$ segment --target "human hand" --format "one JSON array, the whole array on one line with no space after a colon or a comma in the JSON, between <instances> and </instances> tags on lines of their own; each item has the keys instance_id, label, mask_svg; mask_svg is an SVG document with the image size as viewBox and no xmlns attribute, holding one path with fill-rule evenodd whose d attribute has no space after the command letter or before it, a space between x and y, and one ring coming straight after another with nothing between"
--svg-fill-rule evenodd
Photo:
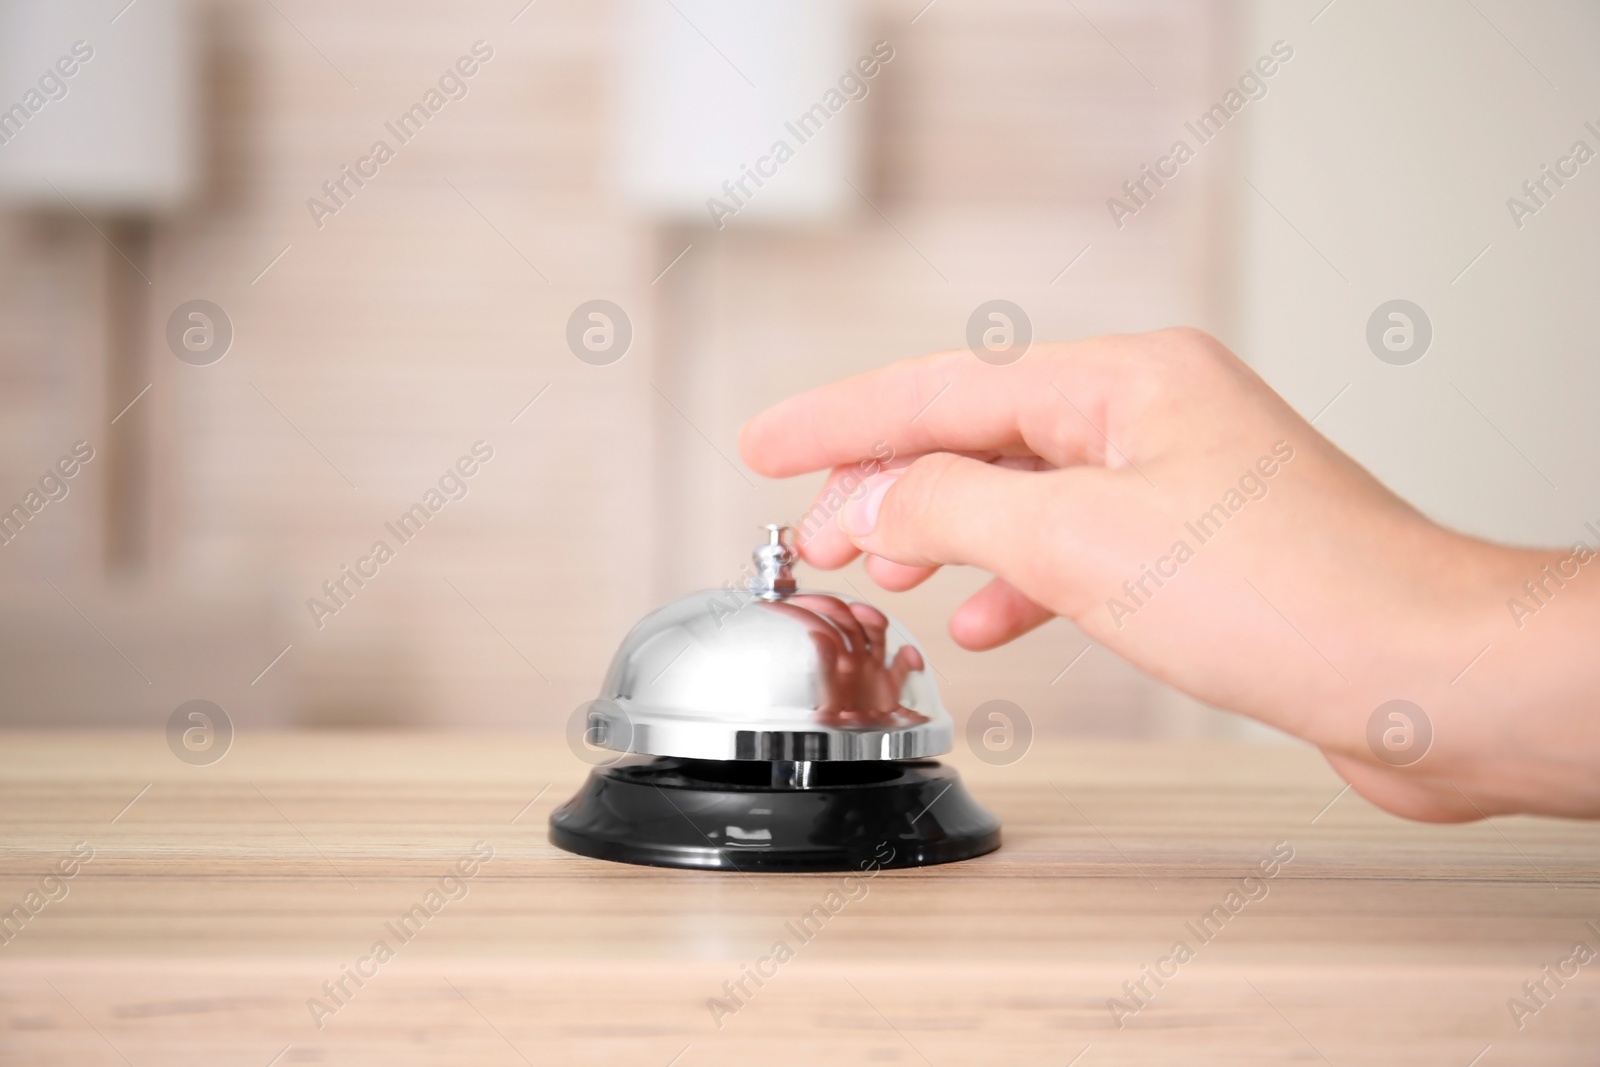
<instances>
[{"instance_id":1,"label":"human hand","mask_svg":"<svg viewBox=\"0 0 1600 1067\"><path fill-rule=\"evenodd\" d=\"M925 717L899 704L907 676L925 668L923 657L913 645L902 645L891 660L885 663L889 618L871 604L845 601L830 595L804 593L761 605L767 610L784 615L807 630L814 646L820 681L820 700L817 709L823 723L838 728L886 730L928 721Z\"/></svg>"},{"instance_id":2,"label":"human hand","mask_svg":"<svg viewBox=\"0 0 1600 1067\"><path fill-rule=\"evenodd\" d=\"M967 649L993 648L1060 614L1141 669L1213 705L1237 711L1314 742L1357 791L1388 810L1421 819L1456 820L1515 810L1600 815L1600 727L1588 710L1597 680L1588 649L1600 632L1600 600L1578 587L1540 614L1541 635L1515 628L1505 601L1558 555L1498 547L1444 530L1391 493L1321 435L1230 352L1203 332L1180 329L1035 347L1020 363L994 367L961 350L906 361L788 399L751 421L741 433L740 450L753 470L774 477L833 470L803 528L802 555L815 566L835 569L865 551L870 577L889 590L908 589L949 563L977 565L996 578L954 612L950 632ZM1397 697L1415 702L1430 716L1433 747L1413 766L1395 767L1368 743L1368 722L1377 706ZM898 458L857 486L874 442L887 442Z\"/></svg>"}]
</instances>

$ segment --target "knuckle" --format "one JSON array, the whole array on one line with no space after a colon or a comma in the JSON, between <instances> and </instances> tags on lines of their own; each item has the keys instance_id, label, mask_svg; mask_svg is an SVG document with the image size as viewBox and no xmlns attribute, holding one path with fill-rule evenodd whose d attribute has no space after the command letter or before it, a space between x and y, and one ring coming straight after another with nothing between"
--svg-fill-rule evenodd
<instances>
[{"instance_id":1,"label":"knuckle","mask_svg":"<svg viewBox=\"0 0 1600 1067\"><path fill-rule=\"evenodd\" d=\"M1158 358L1161 363L1176 370L1200 374L1214 371L1230 363L1235 357L1216 337L1196 327L1180 326L1159 331L1155 336Z\"/></svg>"},{"instance_id":2,"label":"knuckle","mask_svg":"<svg viewBox=\"0 0 1600 1067\"><path fill-rule=\"evenodd\" d=\"M1193 327L1181 326L1160 330L1144 336L1135 348L1138 358L1127 361L1121 369L1131 394L1158 403L1189 403L1200 393L1206 393L1221 377L1225 377L1234 358L1227 348L1205 331Z\"/></svg>"},{"instance_id":3,"label":"knuckle","mask_svg":"<svg viewBox=\"0 0 1600 1067\"><path fill-rule=\"evenodd\" d=\"M1155 332L1154 336L1178 349L1194 351L1214 351L1222 348L1221 343L1213 336L1204 330L1193 326L1180 325L1162 329Z\"/></svg>"}]
</instances>

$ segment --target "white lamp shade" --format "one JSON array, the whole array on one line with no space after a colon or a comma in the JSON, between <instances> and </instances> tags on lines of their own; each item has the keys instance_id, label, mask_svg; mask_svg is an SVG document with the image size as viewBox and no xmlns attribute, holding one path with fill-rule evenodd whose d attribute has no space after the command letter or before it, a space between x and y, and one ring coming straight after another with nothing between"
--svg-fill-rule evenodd
<instances>
[{"instance_id":1,"label":"white lamp shade","mask_svg":"<svg viewBox=\"0 0 1600 1067\"><path fill-rule=\"evenodd\" d=\"M870 94L876 83L856 73L856 62L870 50L860 39L855 3L847 0L632 0L619 9L617 182L626 198L641 212L667 220L731 223L817 220L855 209L856 197L851 187L861 155L862 102L840 91L840 78L851 74ZM826 99L846 104L799 127L794 124ZM781 140L793 155L779 163L772 150ZM725 215L707 204L713 199L733 210ZM763 170L759 184L745 172Z\"/></svg>"},{"instance_id":2,"label":"white lamp shade","mask_svg":"<svg viewBox=\"0 0 1600 1067\"><path fill-rule=\"evenodd\" d=\"M83 210L148 213L171 210L192 193L198 179L197 60L191 13L185 0L24 0L0 0L0 199L28 206L62 206L63 195Z\"/></svg>"}]
</instances>

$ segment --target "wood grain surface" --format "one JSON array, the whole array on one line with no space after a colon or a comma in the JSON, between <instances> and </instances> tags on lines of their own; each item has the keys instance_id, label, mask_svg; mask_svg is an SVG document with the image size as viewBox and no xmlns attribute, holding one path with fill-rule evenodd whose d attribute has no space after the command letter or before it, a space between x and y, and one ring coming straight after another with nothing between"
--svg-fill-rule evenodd
<instances>
[{"instance_id":1,"label":"wood grain surface","mask_svg":"<svg viewBox=\"0 0 1600 1067\"><path fill-rule=\"evenodd\" d=\"M654 1067L789 1062L932 1064L1077 1063L1575 1064L1600 1062L1600 960L1557 983L1545 976L1581 943L1600 949L1600 825L1520 818L1442 828L1394 820L1347 792L1313 751L1277 746L1086 744L1038 746L1009 767L952 758L1005 825L1001 851L966 863L845 881L840 875L751 876L654 870L578 859L546 844L545 820L587 771L559 739L457 734L247 734L214 766L183 765L156 734L9 734L0 746L0 909L33 900L37 912L7 929L0 950L0 1064L640 1064ZM1191 951L1138 1011L1119 1013L1107 1006L1183 941ZM43 880L81 841L94 853L71 877ZM335 998L324 990L356 966L372 975ZM820 905L828 917L803 941L793 925ZM1294 857L1262 879L1257 864L1275 848ZM446 879L474 849L493 857ZM1200 919L1218 905L1224 915L1198 937ZM1548 992L1530 1000L1523 983L1543 981ZM1515 1020L1508 999L1539 1009ZM781 939L792 955L762 963Z\"/></svg>"}]
</instances>

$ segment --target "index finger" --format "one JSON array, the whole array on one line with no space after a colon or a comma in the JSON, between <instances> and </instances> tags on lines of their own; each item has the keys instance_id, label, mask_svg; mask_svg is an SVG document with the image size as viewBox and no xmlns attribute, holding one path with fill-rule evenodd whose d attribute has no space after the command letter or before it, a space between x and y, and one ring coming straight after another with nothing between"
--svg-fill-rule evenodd
<instances>
[{"instance_id":1,"label":"index finger","mask_svg":"<svg viewBox=\"0 0 1600 1067\"><path fill-rule=\"evenodd\" d=\"M895 456L945 451L1043 455L1057 465L1104 461L1102 432L1107 384L1075 370L1094 349L1127 339L1106 338L1047 348L1008 366L994 366L965 351L946 352L904 361L790 397L752 419L740 432L740 453L752 470L770 477L785 477L881 455L886 445Z\"/></svg>"}]
</instances>

